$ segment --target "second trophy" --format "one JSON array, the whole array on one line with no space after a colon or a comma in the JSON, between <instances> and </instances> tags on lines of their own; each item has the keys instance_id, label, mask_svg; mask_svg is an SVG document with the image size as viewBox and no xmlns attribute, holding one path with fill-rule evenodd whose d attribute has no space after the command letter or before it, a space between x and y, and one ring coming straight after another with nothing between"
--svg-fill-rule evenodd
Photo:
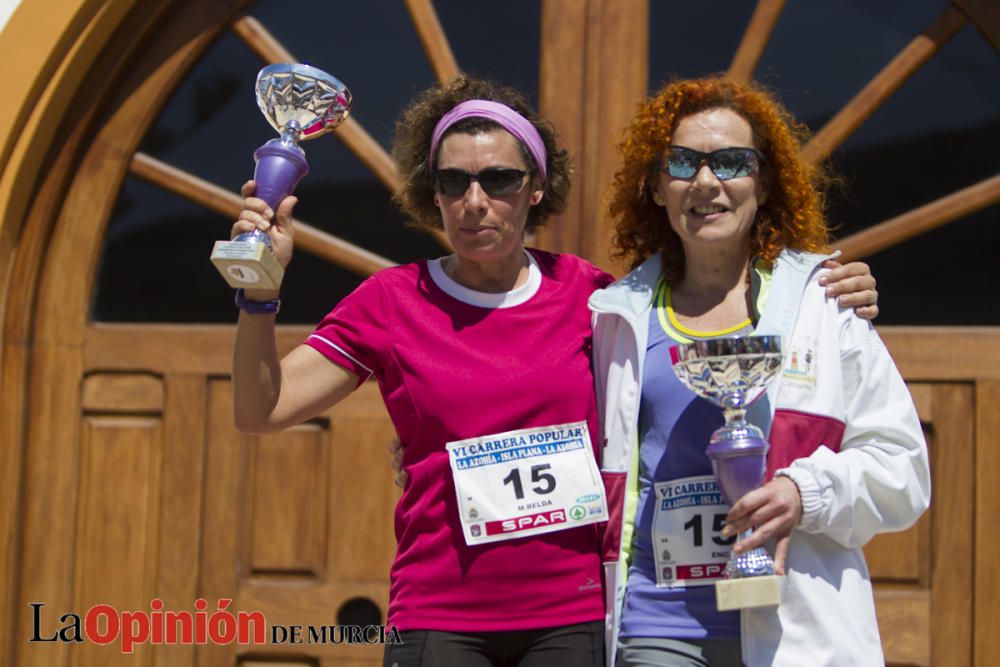
<instances>
[{"instance_id":1,"label":"second trophy","mask_svg":"<svg viewBox=\"0 0 1000 667\"><path fill-rule=\"evenodd\" d=\"M743 496L763 484L767 465L766 458L769 445L760 429L747 421L746 412L749 405L763 394L769 383L782 368L781 341L780 336L747 336L694 342L671 348L671 360L678 379L694 393L711 401L723 409L726 423L713 433L706 452L711 460L714 475L726 501L731 506ZM741 554L732 554L726 566L723 579L716 582L717 606L721 610L778 605L780 601L780 579L775 575L773 561L763 546ZM752 531L747 530L739 538L746 538Z\"/></svg>"}]
</instances>

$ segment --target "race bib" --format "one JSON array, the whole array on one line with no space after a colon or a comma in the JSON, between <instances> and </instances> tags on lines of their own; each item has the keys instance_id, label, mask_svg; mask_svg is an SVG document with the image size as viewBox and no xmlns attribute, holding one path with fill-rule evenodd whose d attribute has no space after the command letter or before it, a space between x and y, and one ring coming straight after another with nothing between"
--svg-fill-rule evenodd
<instances>
[{"instance_id":1,"label":"race bib","mask_svg":"<svg viewBox=\"0 0 1000 667\"><path fill-rule=\"evenodd\" d=\"M656 505L653 522L652 543L655 557L657 586L675 588L710 584L722 577L735 537L725 538L721 535L729 509L713 476L707 475L655 483Z\"/></svg>"},{"instance_id":2,"label":"race bib","mask_svg":"<svg viewBox=\"0 0 1000 667\"><path fill-rule=\"evenodd\" d=\"M607 520L607 505L603 485L596 463L586 422L582 422L521 430L446 443L466 544L474 545L557 531Z\"/></svg>"}]
</instances>

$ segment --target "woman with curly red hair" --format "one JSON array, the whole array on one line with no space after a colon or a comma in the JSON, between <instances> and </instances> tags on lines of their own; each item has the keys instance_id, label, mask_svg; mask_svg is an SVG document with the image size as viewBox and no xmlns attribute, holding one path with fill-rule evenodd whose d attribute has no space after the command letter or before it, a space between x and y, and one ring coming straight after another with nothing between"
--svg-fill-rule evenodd
<instances>
[{"instance_id":1,"label":"woman with curly red hair","mask_svg":"<svg viewBox=\"0 0 1000 667\"><path fill-rule=\"evenodd\" d=\"M593 295L595 367L603 431L602 467L622 526L606 534L606 581L619 582L615 605L619 665L749 665L883 665L871 587L861 547L873 534L909 527L928 506L930 492L927 451L917 416L903 381L872 326L827 296L823 269L828 239L822 193L830 176L798 157L806 132L765 89L717 77L672 82L641 105L620 146L624 161L611 189L610 212L617 225L616 251L633 269L625 278ZM721 411L682 386L672 371L668 350L679 343L752 333L783 337L784 367L766 395L751 407L749 418L769 434L768 483L728 507L721 498L705 448L713 431L724 423ZM783 602L778 606L719 612L714 587L732 550L743 552L762 546L773 548L776 574L783 574Z\"/></svg>"}]
</instances>

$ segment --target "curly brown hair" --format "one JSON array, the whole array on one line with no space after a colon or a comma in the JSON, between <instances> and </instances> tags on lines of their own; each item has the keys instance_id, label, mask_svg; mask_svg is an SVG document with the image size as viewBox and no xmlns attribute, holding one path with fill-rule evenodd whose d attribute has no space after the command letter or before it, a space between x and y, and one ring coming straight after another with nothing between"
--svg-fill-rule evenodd
<instances>
[{"instance_id":1,"label":"curly brown hair","mask_svg":"<svg viewBox=\"0 0 1000 667\"><path fill-rule=\"evenodd\" d=\"M539 118L517 90L490 81L460 75L441 88L433 87L420 94L402 114L396 124L392 155L401 176L401 186L394 196L395 201L417 226L443 229L440 213L434 202L429 155L432 132L441 117L461 102L472 99L490 100L502 103L512 108L532 123L541 135L547 154L547 178L543 185L544 195L540 203L530 208L524 229L531 230L543 224L552 215L562 212L566 207L570 186L571 166L568 152L558 147L555 129L550 123ZM443 136L458 132L473 134L500 128L494 121L481 118L470 118L456 123ZM537 174L537 165L526 148L518 142L525 164L532 166L532 173Z\"/></svg>"},{"instance_id":2,"label":"curly brown hair","mask_svg":"<svg viewBox=\"0 0 1000 667\"><path fill-rule=\"evenodd\" d=\"M609 213L616 226L612 256L625 261L632 269L657 252L663 254L663 273L669 282L678 282L684 276L684 254L680 239L667 220L664 208L653 201L651 189L655 184L664 154L680 121L693 114L719 108L730 109L748 121L752 129L756 147L765 156L761 178L768 194L767 202L759 207L751 232L751 255L771 266L783 248L822 252L829 244L829 233L824 213L825 193L833 178L826 168L805 163L798 155L810 132L804 125L796 121L771 92L758 84L733 82L720 74L707 77L669 82L658 92L641 103L619 147L624 164L614 177L609 198Z\"/></svg>"}]
</instances>

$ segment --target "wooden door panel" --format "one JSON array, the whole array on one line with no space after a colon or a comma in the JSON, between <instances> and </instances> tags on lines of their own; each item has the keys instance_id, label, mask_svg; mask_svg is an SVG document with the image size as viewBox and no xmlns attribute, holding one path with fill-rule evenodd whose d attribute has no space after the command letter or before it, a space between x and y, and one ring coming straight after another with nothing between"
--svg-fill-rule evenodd
<instances>
[{"instance_id":1,"label":"wooden door panel","mask_svg":"<svg viewBox=\"0 0 1000 667\"><path fill-rule=\"evenodd\" d=\"M326 430L315 424L306 424L281 433L252 439L247 446L248 463L246 512L244 516L245 530L244 561L249 576L272 575L318 577L322 576L326 550L327 535L326 512L327 506L329 437Z\"/></svg>"},{"instance_id":2,"label":"wooden door panel","mask_svg":"<svg viewBox=\"0 0 1000 667\"><path fill-rule=\"evenodd\" d=\"M930 556L931 562L931 664L935 667L963 667L972 663L973 549L975 475L974 386L970 383L942 383L935 383L933 395L933 436L930 454L931 458L933 493L931 508L932 531ZM985 442L980 446L991 446L995 443Z\"/></svg>"},{"instance_id":3,"label":"wooden door panel","mask_svg":"<svg viewBox=\"0 0 1000 667\"><path fill-rule=\"evenodd\" d=\"M81 449L81 486L79 499L76 556L77 584L75 611L80 615L95 605L106 604L117 610L148 610L155 588L157 525L160 490L160 460L163 446L162 427L159 417L84 416ZM149 645L137 646L131 656L122 652L118 641L106 646L88 642L71 651L73 667L100 667L106 665L150 665L151 654Z\"/></svg>"},{"instance_id":4,"label":"wooden door panel","mask_svg":"<svg viewBox=\"0 0 1000 667\"><path fill-rule=\"evenodd\" d=\"M162 487L160 517L159 561L157 571L157 596L163 600L165 610L190 610L200 593L198 557L202 543L205 475L205 445L207 426L206 410L208 381L203 373L172 373L165 376L165 406L164 417L165 447L163 452ZM152 647L154 655L154 667L192 667L195 663L195 647L188 645L161 645Z\"/></svg>"},{"instance_id":5,"label":"wooden door panel","mask_svg":"<svg viewBox=\"0 0 1000 667\"><path fill-rule=\"evenodd\" d=\"M281 433L255 437L239 436L232 427L232 395L228 380L209 381L206 454L206 536L202 559L202 593L213 605L219 597L232 597L235 611L262 610L270 626L301 626L303 643L308 638L308 626L320 627L356 622L340 616L344 605L358 598L372 602L379 616L374 622L385 623L388 599L388 572L395 551L392 518L396 497L386 446L394 434L375 384L367 383L320 419ZM334 660L332 664L379 664L382 652L381 645L353 645L331 641L325 644L289 643L260 646L198 646L198 664L210 666L258 663L268 658L287 656L290 664L319 664L321 658ZM300 663L294 658L308 656Z\"/></svg>"},{"instance_id":6,"label":"wooden door panel","mask_svg":"<svg viewBox=\"0 0 1000 667\"><path fill-rule=\"evenodd\" d=\"M881 636L888 665L969 665L971 658L971 637L966 619L970 618L972 594L971 568L953 565L972 562L971 536L974 498L973 471L974 449L972 386L966 383L911 383L910 388L924 428L931 457L932 503L928 512L908 531L877 536L865 548L874 587ZM949 615L948 628L941 628L943 613Z\"/></svg>"},{"instance_id":7,"label":"wooden door panel","mask_svg":"<svg viewBox=\"0 0 1000 667\"><path fill-rule=\"evenodd\" d=\"M396 547L393 525L393 512L400 493L391 481L394 474L389 465L388 444L395 434L376 384L369 381L329 414L334 455L331 462L332 489L330 507L330 555L329 566L331 577L341 581L387 582ZM384 598L375 598L381 608L387 611L387 593Z\"/></svg>"},{"instance_id":8,"label":"wooden door panel","mask_svg":"<svg viewBox=\"0 0 1000 667\"><path fill-rule=\"evenodd\" d=\"M1000 651L1000 639L996 619L1000 618L1000 567L997 563L997 554L1000 549L996 521L1000 508L1000 484L997 479L1000 465L1000 380L980 380L976 387L976 435L977 441L975 465L976 469L975 556L972 567L975 573L974 632L974 663L976 667L984 667L995 664Z\"/></svg>"}]
</instances>

